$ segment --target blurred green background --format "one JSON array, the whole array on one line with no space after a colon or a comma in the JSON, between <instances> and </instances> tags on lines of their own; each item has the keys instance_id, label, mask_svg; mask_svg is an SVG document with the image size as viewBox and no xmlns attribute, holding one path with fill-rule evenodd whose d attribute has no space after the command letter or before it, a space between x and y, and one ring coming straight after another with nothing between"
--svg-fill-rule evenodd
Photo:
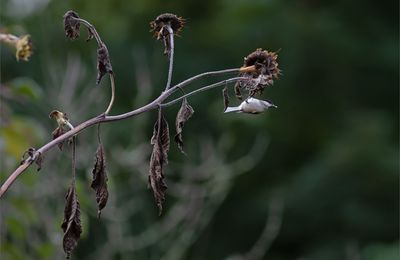
<instances>
[{"instance_id":1,"label":"blurred green background","mask_svg":"<svg viewBox=\"0 0 400 260\"><path fill-rule=\"evenodd\" d=\"M201 72L241 66L245 56L259 47L273 51L280 50L278 61L283 74L261 97L272 100L279 108L260 115L224 114L220 88L189 98L196 113L184 127L186 157L172 144L166 174L169 187L163 216L158 217L152 194L147 188L148 163L151 151L150 140L156 113L152 112L125 121L107 124L101 128L106 150L110 196L109 202L98 221L95 198L89 184L97 145L93 127L78 136L78 195L81 203L83 234L72 259L378 259L399 259L399 95L398 2L379 3L371 1L282 1L242 0L164 1L148 0L100 1L2 0L0 5L1 31L18 35L30 33L34 44L34 54L29 62L16 62L13 49L1 45L1 128L0 132L1 184L16 167L23 152L30 147L39 147L50 140L55 123L47 117L51 110L58 109L67 113L74 125L104 111L110 94L108 77L96 87L96 43L86 43L86 30L82 29L80 39L71 42L64 37L62 15L71 8L94 24L108 47L116 77L116 103L111 114L123 113L151 101L165 86L168 62L162 54L163 46L149 33L149 22L162 12L172 12L187 19L187 23L176 43L175 69L172 82L176 83ZM18 179L1 201L0 232L0 259L63 259L61 223L63 219L64 198L70 181L70 153L68 149L61 152L55 148L46 154L42 170L30 169ZM227 78L221 76L200 80L187 88L193 89ZM177 106L165 110L173 134ZM232 105L236 101L230 91Z\"/></svg>"}]
</instances>

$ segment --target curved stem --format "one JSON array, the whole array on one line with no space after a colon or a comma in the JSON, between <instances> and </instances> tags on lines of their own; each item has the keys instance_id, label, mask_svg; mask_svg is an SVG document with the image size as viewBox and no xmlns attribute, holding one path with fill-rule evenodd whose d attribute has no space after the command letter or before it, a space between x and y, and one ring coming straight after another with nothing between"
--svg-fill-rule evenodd
<instances>
[{"instance_id":1,"label":"curved stem","mask_svg":"<svg viewBox=\"0 0 400 260\"><path fill-rule=\"evenodd\" d=\"M75 136L73 137L72 138L72 179L74 180L72 180L75 186L76 176L76 136Z\"/></svg>"},{"instance_id":2,"label":"curved stem","mask_svg":"<svg viewBox=\"0 0 400 260\"><path fill-rule=\"evenodd\" d=\"M225 85L229 83L235 82L239 80L246 79L243 77L237 77L233 78L218 82L204 87L200 88L173 100L169 102L160 105L163 107L167 107L172 105L178 102L183 99L196 94L200 92L206 91L208 90L216 87Z\"/></svg>"},{"instance_id":3,"label":"curved stem","mask_svg":"<svg viewBox=\"0 0 400 260\"><path fill-rule=\"evenodd\" d=\"M108 106L104 114L107 115L108 115L111 109L114 102L115 96L115 80L114 75L113 73L109 73L111 84L111 98Z\"/></svg>"},{"instance_id":4,"label":"curved stem","mask_svg":"<svg viewBox=\"0 0 400 260\"><path fill-rule=\"evenodd\" d=\"M188 79L161 93L161 95L151 102L141 107L123 114L113 116L109 116L104 114L91 118L83 122L64 134L40 147L34 154L32 160L26 160L15 170L10 175L0 188L0 198L2 198L9 188L20 175L31 165L38 154L43 154L58 144L68 139L82 131L96 124L123 120L158 108L162 102L166 99L173 93L179 89L202 77L206 76L222 74L234 72L239 72L239 67L234 69L229 69L202 73ZM231 78L230 82L241 79L243 78ZM215 84L205 87L208 89L215 87ZM226 81L215 83L221 85L226 84ZM203 88L197 92L203 91L207 90ZM195 93L190 93L188 94L192 95ZM178 101L182 98L182 96Z\"/></svg>"},{"instance_id":5,"label":"curved stem","mask_svg":"<svg viewBox=\"0 0 400 260\"><path fill-rule=\"evenodd\" d=\"M170 49L168 50L169 64L168 77L166 86L165 90L167 90L170 88L172 76L173 70L174 52L174 33L171 27L170 26L166 26L166 28L168 31L169 35L169 39Z\"/></svg>"},{"instance_id":6,"label":"curved stem","mask_svg":"<svg viewBox=\"0 0 400 260\"><path fill-rule=\"evenodd\" d=\"M73 19L80 22L82 24L88 28L95 38L99 46L102 46L103 43L98 33L93 25L87 21L83 19L79 18L71 17Z\"/></svg>"}]
</instances>

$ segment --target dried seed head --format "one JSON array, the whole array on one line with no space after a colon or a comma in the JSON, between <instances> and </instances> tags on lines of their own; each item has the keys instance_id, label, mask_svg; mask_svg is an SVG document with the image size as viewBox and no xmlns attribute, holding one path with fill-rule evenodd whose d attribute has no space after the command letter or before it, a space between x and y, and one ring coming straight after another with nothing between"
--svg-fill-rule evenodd
<instances>
[{"instance_id":1,"label":"dried seed head","mask_svg":"<svg viewBox=\"0 0 400 260\"><path fill-rule=\"evenodd\" d=\"M278 57L277 53L264 50L259 48L244 58L244 64L240 71L240 75L249 79L241 82L240 86L245 88L245 89L249 90L249 96L253 96L258 93L262 93L264 88L273 84L273 79L277 79L280 75L280 71L278 67L277 58Z\"/></svg>"},{"instance_id":2,"label":"dried seed head","mask_svg":"<svg viewBox=\"0 0 400 260\"><path fill-rule=\"evenodd\" d=\"M30 35L26 35L21 37L20 37L16 43L16 58L17 60L21 60L28 61L33 52L32 51L32 43Z\"/></svg>"},{"instance_id":3,"label":"dried seed head","mask_svg":"<svg viewBox=\"0 0 400 260\"><path fill-rule=\"evenodd\" d=\"M158 16L155 20L150 23L151 31L154 32L154 36L159 40L162 40L164 45L164 55L167 55L170 59L172 48L170 33L171 29L173 34L177 36L182 29L184 24L184 19L173 14L166 13Z\"/></svg>"},{"instance_id":4,"label":"dried seed head","mask_svg":"<svg viewBox=\"0 0 400 260\"><path fill-rule=\"evenodd\" d=\"M164 13L164 14L159 15L154 21L150 22L151 31L154 32L154 36L158 38L156 39L161 39L161 37L165 35L164 34L168 35L168 31L165 30L165 26L170 26L173 31L175 35L178 35L182 29L184 25L185 21L182 17L178 17L177 15L168 13Z\"/></svg>"},{"instance_id":5,"label":"dried seed head","mask_svg":"<svg viewBox=\"0 0 400 260\"><path fill-rule=\"evenodd\" d=\"M63 15L64 21L64 28L66 35L67 38L74 39L78 38L80 33L79 28L80 30L80 22L73 18L79 18L78 13L74 12L76 11L69 10L71 11L66 12L64 16Z\"/></svg>"}]
</instances>

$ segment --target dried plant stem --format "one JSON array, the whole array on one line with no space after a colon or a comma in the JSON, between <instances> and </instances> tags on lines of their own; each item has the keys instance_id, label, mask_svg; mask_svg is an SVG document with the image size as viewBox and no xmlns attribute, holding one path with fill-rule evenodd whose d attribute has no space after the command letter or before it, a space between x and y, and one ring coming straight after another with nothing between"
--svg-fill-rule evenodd
<instances>
[{"instance_id":1,"label":"dried plant stem","mask_svg":"<svg viewBox=\"0 0 400 260\"><path fill-rule=\"evenodd\" d=\"M99 46L102 46L103 44L103 43L97 31L93 25L87 21L83 19L79 18L71 17L73 19L80 22L82 24L88 28L95 38Z\"/></svg>"},{"instance_id":2,"label":"dried plant stem","mask_svg":"<svg viewBox=\"0 0 400 260\"><path fill-rule=\"evenodd\" d=\"M115 98L115 80L114 75L113 73L109 73L111 84L111 98L108 106L104 114L107 115L108 115L113 105Z\"/></svg>"},{"instance_id":3,"label":"dried plant stem","mask_svg":"<svg viewBox=\"0 0 400 260\"><path fill-rule=\"evenodd\" d=\"M16 36L11 34L6 34L0 33L0 42L2 42L10 44L14 44L20 39Z\"/></svg>"},{"instance_id":4,"label":"dried plant stem","mask_svg":"<svg viewBox=\"0 0 400 260\"><path fill-rule=\"evenodd\" d=\"M169 64L168 77L166 86L165 90L167 90L170 88L172 76L173 70L174 52L174 33L171 27L170 26L166 26L167 31L168 29L169 37L169 41L170 46L169 55Z\"/></svg>"},{"instance_id":5,"label":"dried plant stem","mask_svg":"<svg viewBox=\"0 0 400 260\"><path fill-rule=\"evenodd\" d=\"M230 83L235 82L246 79L247 78L241 77L236 77L234 78L233 78L215 83L198 89L188 93L184 95L169 102L161 104L162 107L167 107L172 105L178 102L183 99L201 92L209 90L213 88L221 86L225 86Z\"/></svg>"},{"instance_id":6,"label":"dried plant stem","mask_svg":"<svg viewBox=\"0 0 400 260\"><path fill-rule=\"evenodd\" d=\"M171 95L172 93L198 79L206 76L231 73L240 71L238 67L234 69L229 69L202 73L192 77L161 93L161 95L151 102L141 107L123 114L112 116L105 115L104 113L100 115L87 120L83 122L64 134L53 140L47 143L35 151L32 158L24 161L7 179L0 188L0 198L2 198L9 188L14 182L35 160L39 154L43 154L55 146L59 143L64 141L79 133L85 129L96 124L117 121L126 119L159 108L161 103ZM214 87L226 84L226 82L232 82L243 78L232 78L227 80L214 84L208 86L196 92L204 91ZM188 93L192 95L196 93Z\"/></svg>"}]
</instances>

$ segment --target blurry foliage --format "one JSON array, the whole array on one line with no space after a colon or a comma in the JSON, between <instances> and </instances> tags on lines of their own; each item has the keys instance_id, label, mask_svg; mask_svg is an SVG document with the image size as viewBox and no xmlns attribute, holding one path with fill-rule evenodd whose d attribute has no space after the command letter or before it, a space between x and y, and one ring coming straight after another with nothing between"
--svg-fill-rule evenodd
<instances>
[{"instance_id":1,"label":"blurry foliage","mask_svg":"<svg viewBox=\"0 0 400 260\"><path fill-rule=\"evenodd\" d=\"M162 12L172 12L187 19L186 28L177 39L173 84L200 72L241 66L244 56L259 47L274 51L281 49L278 60L284 76L271 87L265 90L263 96L278 105L279 109L258 116L222 115L221 89L191 97L189 101L197 113L185 125L185 156L172 144L166 178L169 187L163 216L158 218L151 193L146 187L151 146L149 142L156 113L149 113L127 121L103 125L102 132L106 150L110 197L99 222L94 197L89 185L96 144L95 129L90 129L78 136L77 190L82 208L83 232L74 259L223 259L234 254L247 252L257 239L269 214L268 203L273 196L281 196L284 201L282 229L266 255L268 259L395 259L399 257L399 152L398 3L385 4L361 1L227 1L143 1L61 1L39 0L25 1L5 0L0 3L1 31L32 36L34 54L28 63L17 62L8 48L0 48L1 82L0 178L1 182L15 169L23 152L30 147L37 147L50 140L54 124L46 115L55 108L67 113L73 125L103 111L109 96L108 79L95 88L96 55L94 42L74 44L64 38L62 15L71 8L94 23L107 44L116 77L116 102L112 113L119 113L144 104L163 89L167 74L167 59L162 55L163 47L151 36L148 23ZM55 150L45 155L42 171L37 173L33 167L21 176L1 201L0 229L1 259L59 259L63 257L61 227L64 198L69 183L70 153ZM166 118L172 123L179 109L179 105L165 110ZM208 78L190 89L211 82Z\"/></svg>"}]
</instances>

